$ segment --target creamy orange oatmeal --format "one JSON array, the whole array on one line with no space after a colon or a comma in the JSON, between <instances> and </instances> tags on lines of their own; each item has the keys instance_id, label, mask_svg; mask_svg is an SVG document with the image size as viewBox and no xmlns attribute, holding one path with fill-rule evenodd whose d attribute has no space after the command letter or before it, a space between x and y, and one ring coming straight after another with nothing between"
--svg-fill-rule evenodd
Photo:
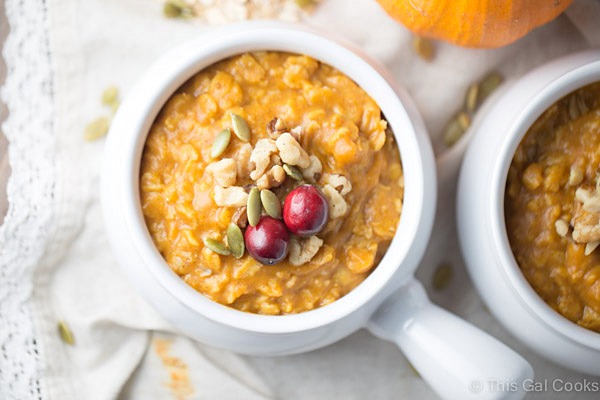
<instances>
[{"instance_id":1,"label":"creamy orange oatmeal","mask_svg":"<svg viewBox=\"0 0 600 400\"><path fill-rule=\"evenodd\" d=\"M507 230L512 249L524 275L543 300L568 319L586 328L600 332L600 219L600 83L595 83L567 96L549 108L531 127L516 151L508 175L505 199L505 209Z\"/></svg>"},{"instance_id":2,"label":"creamy orange oatmeal","mask_svg":"<svg viewBox=\"0 0 600 400\"><path fill-rule=\"evenodd\" d=\"M242 311L271 315L297 313L324 306L347 294L371 273L387 249L399 223L404 189L403 173L398 149L377 104L349 78L335 69L306 56L277 52L258 52L239 55L210 66L193 77L168 100L151 127L143 154L140 175L140 192L142 208L151 237L171 269L192 287L210 299ZM271 255L253 241L266 238L260 231L273 227L279 247L277 255ZM301 213L305 204L314 205L320 212ZM309 225L293 218L310 218Z\"/></svg>"}]
</instances>

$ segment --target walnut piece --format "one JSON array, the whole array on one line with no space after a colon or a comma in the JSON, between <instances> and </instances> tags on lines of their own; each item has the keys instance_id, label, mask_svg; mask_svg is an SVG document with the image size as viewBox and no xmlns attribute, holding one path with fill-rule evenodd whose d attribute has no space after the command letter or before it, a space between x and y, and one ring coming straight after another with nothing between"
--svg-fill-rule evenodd
<instances>
[{"instance_id":1,"label":"walnut piece","mask_svg":"<svg viewBox=\"0 0 600 400\"><path fill-rule=\"evenodd\" d=\"M572 234L573 240L579 243L587 243L600 240L600 214L595 212L589 212L585 210L582 202L576 200L573 213L573 217L571 223L573 227L573 232Z\"/></svg>"},{"instance_id":2,"label":"walnut piece","mask_svg":"<svg viewBox=\"0 0 600 400\"><path fill-rule=\"evenodd\" d=\"M292 238L290 241L289 260L290 263L295 266L299 266L310 262L317 253L323 244L323 240L315 236L311 236L305 239Z\"/></svg>"},{"instance_id":3,"label":"walnut piece","mask_svg":"<svg viewBox=\"0 0 600 400\"><path fill-rule=\"evenodd\" d=\"M287 129L286 125L282 119L275 117L267 124L267 132L272 139L277 139L281 134L287 130Z\"/></svg>"},{"instance_id":4,"label":"walnut piece","mask_svg":"<svg viewBox=\"0 0 600 400\"><path fill-rule=\"evenodd\" d=\"M343 196L349 193L352 189L352 184L345 176L337 174L325 174L322 178L323 182L330 185L336 189Z\"/></svg>"},{"instance_id":5,"label":"walnut piece","mask_svg":"<svg viewBox=\"0 0 600 400\"><path fill-rule=\"evenodd\" d=\"M237 164L237 174L239 178L244 179L248 178L250 173L251 168L250 163L250 159L252 152L252 147L250 143L243 143L240 147L236 154Z\"/></svg>"},{"instance_id":6,"label":"walnut piece","mask_svg":"<svg viewBox=\"0 0 600 400\"><path fill-rule=\"evenodd\" d=\"M588 212L593 212L597 213L600 212L600 193L597 191L581 187L576 190L575 196L576 200L577 200L583 204L583 209Z\"/></svg>"},{"instance_id":7,"label":"walnut piece","mask_svg":"<svg viewBox=\"0 0 600 400\"><path fill-rule=\"evenodd\" d=\"M274 187L278 187L285 181L286 175L285 171L281 165L274 165L270 170L259 178L256 182L257 188L261 190L270 188Z\"/></svg>"},{"instance_id":8,"label":"walnut piece","mask_svg":"<svg viewBox=\"0 0 600 400\"><path fill-rule=\"evenodd\" d=\"M274 140L264 138L257 141L255 148L254 148L250 157L250 161L254 166L254 170L250 173L250 177L252 180L256 180L262 176L266 172L269 167L271 163L271 155L276 153L278 148L276 145Z\"/></svg>"},{"instance_id":9,"label":"walnut piece","mask_svg":"<svg viewBox=\"0 0 600 400\"><path fill-rule=\"evenodd\" d=\"M592 253L600 244L600 240L598 241L596 241L587 243L585 248L584 255L586 255L586 256Z\"/></svg>"},{"instance_id":10,"label":"walnut piece","mask_svg":"<svg viewBox=\"0 0 600 400\"><path fill-rule=\"evenodd\" d=\"M309 156L294 137L290 133L286 132L279 136L275 143L282 161L290 165L296 165L302 168L306 168L310 166L310 160Z\"/></svg>"},{"instance_id":11,"label":"walnut piece","mask_svg":"<svg viewBox=\"0 0 600 400\"><path fill-rule=\"evenodd\" d=\"M329 215L331 219L336 219L342 217L346 214L348 210L348 206L345 200L341 194L334 187L327 183L323 188L323 193L328 201L329 209Z\"/></svg>"},{"instance_id":12,"label":"walnut piece","mask_svg":"<svg viewBox=\"0 0 600 400\"><path fill-rule=\"evenodd\" d=\"M217 205L223 207L241 207L246 206L248 197L248 195L243 187L235 186L230 187L226 188L215 186L214 191L214 200Z\"/></svg>"},{"instance_id":13,"label":"walnut piece","mask_svg":"<svg viewBox=\"0 0 600 400\"><path fill-rule=\"evenodd\" d=\"M293 136L296 141L300 142L303 132L303 130L302 126L296 126L296 127L290 130L290 134Z\"/></svg>"},{"instance_id":14,"label":"walnut piece","mask_svg":"<svg viewBox=\"0 0 600 400\"><path fill-rule=\"evenodd\" d=\"M322 170L322 165L318 157L314 155L310 155L309 159L311 164L306 168L302 170L302 174L304 178L308 181L312 183L316 182L320 177Z\"/></svg>"},{"instance_id":15,"label":"walnut piece","mask_svg":"<svg viewBox=\"0 0 600 400\"><path fill-rule=\"evenodd\" d=\"M562 219L558 219L555 223L555 229L558 235L562 237L566 237L568 233L569 227L568 223L564 220Z\"/></svg>"},{"instance_id":16,"label":"walnut piece","mask_svg":"<svg viewBox=\"0 0 600 400\"><path fill-rule=\"evenodd\" d=\"M233 159L229 158L225 158L217 162L213 162L206 167L206 171L212 174L214 180L216 184L222 187L227 187L235 185L237 177L237 168L236 163Z\"/></svg>"}]
</instances>

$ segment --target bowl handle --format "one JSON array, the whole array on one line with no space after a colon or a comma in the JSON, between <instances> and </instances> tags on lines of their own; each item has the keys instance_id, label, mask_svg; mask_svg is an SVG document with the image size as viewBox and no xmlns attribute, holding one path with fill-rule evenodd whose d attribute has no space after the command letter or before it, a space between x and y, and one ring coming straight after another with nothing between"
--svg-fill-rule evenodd
<instances>
[{"instance_id":1,"label":"bowl handle","mask_svg":"<svg viewBox=\"0 0 600 400\"><path fill-rule=\"evenodd\" d=\"M533 370L530 364L520 355L496 339L456 316L430 302L421 283L414 279L392 294L373 315L367 327L376 336L396 343L423 378L439 396L445 399L521 399L525 396L524 384L533 380Z\"/></svg>"}]
</instances>

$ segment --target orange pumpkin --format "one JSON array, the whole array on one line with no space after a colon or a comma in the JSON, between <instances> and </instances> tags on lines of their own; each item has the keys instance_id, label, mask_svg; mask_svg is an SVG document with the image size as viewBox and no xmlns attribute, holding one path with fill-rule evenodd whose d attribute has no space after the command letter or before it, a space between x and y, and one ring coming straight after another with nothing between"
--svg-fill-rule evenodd
<instances>
[{"instance_id":1,"label":"orange pumpkin","mask_svg":"<svg viewBox=\"0 0 600 400\"><path fill-rule=\"evenodd\" d=\"M504 46L517 40L533 29L554 19L563 12L573 0L377 0L390 16L401 22L409 29L418 35L447 41L451 43L467 47L491 48Z\"/></svg>"}]
</instances>

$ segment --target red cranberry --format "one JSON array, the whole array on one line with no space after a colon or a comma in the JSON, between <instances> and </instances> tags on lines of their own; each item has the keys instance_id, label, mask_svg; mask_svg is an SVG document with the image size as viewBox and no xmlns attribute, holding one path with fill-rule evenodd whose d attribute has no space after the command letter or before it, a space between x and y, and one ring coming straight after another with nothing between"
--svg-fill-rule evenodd
<instances>
[{"instance_id":1,"label":"red cranberry","mask_svg":"<svg viewBox=\"0 0 600 400\"><path fill-rule=\"evenodd\" d=\"M267 216L263 216L255 227L250 225L246 228L244 237L247 250L252 257L263 264L268 265L273 265L283 260L288 255L289 234L287 228L281 220L275 219Z\"/></svg>"},{"instance_id":2,"label":"red cranberry","mask_svg":"<svg viewBox=\"0 0 600 400\"><path fill-rule=\"evenodd\" d=\"M329 211L328 204L326 199L319 189L312 185L301 185L290 192L285 199L283 210L283 219L288 229L294 234L301 236L308 236L313 235L321 231L327 222L329 215Z\"/></svg>"}]
</instances>

